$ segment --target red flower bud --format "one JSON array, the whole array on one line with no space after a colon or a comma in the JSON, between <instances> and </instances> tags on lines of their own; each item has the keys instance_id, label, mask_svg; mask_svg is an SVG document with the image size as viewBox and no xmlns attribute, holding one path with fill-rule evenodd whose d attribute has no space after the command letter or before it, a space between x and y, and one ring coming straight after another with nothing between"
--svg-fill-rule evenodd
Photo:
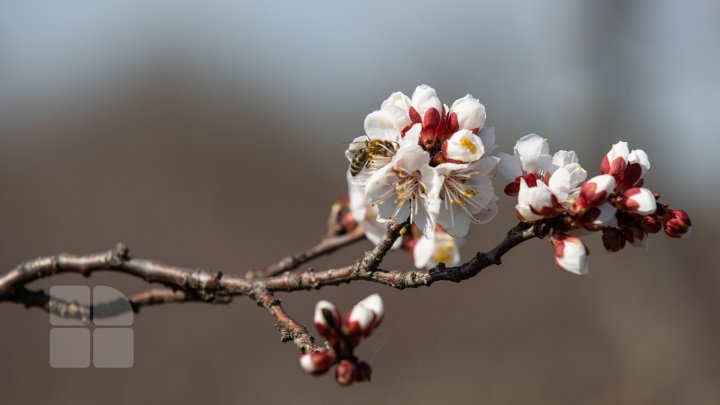
<instances>
[{"instance_id":1,"label":"red flower bud","mask_svg":"<svg viewBox=\"0 0 720 405\"><path fill-rule=\"evenodd\" d=\"M592 207L600 206L605 203L610 195L613 191L615 186L615 179L610 175L606 174L593 177L582 185L579 196L576 202L576 208L580 211L584 211Z\"/></svg>"},{"instance_id":2,"label":"red flower bud","mask_svg":"<svg viewBox=\"0 0 720 405\"><path fill-rule=\"evenodd\" d=\"M663 224L661 220L655 215L650 215L642 218L641 226L644 231L648 233L657 233L663 228Z\"/></svg>"},{"instance_id":3,"label":"red flower bud","mask_svg":"<svg viewBox=\"0 0 720 405\"><path fill-rule=\"evenodd\" d=\"M331 343L335 342L340 337L342 323L341 316L336 306L330 302L325 300L321 300L316 305L313 320L314 325L320 334L324 337Z\"/></svg>"},{"instance_id":4,"label":"red flower bud","mask_svg":"<svg viewBox=\"0 0 720 405\"><path fill-rule=\"evenodd\" d=\"M299 360L301 366L305 372L314 375L321 375L328 371L328 369L336 362L336 354L331 350L319 350L312 352L303 354Z\"/></svg>"},{"instance_id":5,"label":"red flower bud","mask_svg":"<svg viewBox=\"0 0 720 405\"><path fill-rule=\"evenodd\" d=\"M336 380L340 386L348 386L352 384L356 378L356 368L354 364L349 360L343 360L336 366Z\"/></svg>"},{"instance_id":6,"label":"red flower bud","mask_svg":"<svg viewBox=\"0 0 720 405\"><path fill-rule=\"evenodd\" d=\"M374 294L367 297L354 306L351 311L347 313L345 330L347 334L352 335L358 338L368 336L380 323L384 314L384 307L381 299L378 294Z\"/></svg>"},{"instance_id":7,"label":"red flower bud","mask_svg":"<svg viewBox=\"0 0 720 405\"><path fill-rule=\"evenodd\" d=\"M667 235L671 237L686 237L691 234L692 224L688 214L684 211L671 209L667 211L669 212L669 217L670 217L664 225L664 229Z\"/></svg>"}]
</instances>

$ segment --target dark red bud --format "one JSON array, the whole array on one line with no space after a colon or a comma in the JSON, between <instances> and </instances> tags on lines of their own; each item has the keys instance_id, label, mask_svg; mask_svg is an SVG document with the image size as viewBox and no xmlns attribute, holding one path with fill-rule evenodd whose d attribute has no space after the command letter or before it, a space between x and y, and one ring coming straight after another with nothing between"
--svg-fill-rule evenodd
<instances>
[{"instance_id":1,"label":"dark red bud","mask_svg":"<svg viewBox=\"0 0 720 405\"><path fill-rule=\"evenodd\" d=\"M356 366L356 381L360 382L365 381L370 381L371 379L372 370L368 363L364 362L365 361L360 361Z\"/></svg>"},{"instance_id":2,"label":"dark red bud","mask_svg":"<svg viewBox=\"0 0 720 405\"><path fill-rule=\"evenodd\" d=\"M617 228L608 228L603 230L602 240L604 246L608 251L612 252L616 252L624 248L626 242L626 238L621 230Z\"/></svg>"},{"instance_id":3,"label":"dark red bud","mask_svg":"<svg viewBox=\"0 0 720 405\"><path fill-rule=\"evenodd\" d=\"M642 218L641 222L641 226L644 231L648 233L657 233L663 228L663 224L661 220L655 215L650 215Z\"/></svg>"}]
</instances>

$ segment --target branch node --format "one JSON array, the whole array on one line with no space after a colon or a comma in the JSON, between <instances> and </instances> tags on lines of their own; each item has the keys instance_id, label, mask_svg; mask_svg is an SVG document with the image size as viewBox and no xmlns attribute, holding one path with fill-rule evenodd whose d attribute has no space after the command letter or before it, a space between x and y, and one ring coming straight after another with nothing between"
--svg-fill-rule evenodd
<instances>
[{"instance_id":1,"label":"branch node","mask_svg":"<svg viewBox=\"0 0 720 405\"><path fill-rule=\"evenodd\" d=\"M121 242L119 242L110 252L109 250L106 260L107 265L111 268L116 268L121 266L129 259L128 252L129 254L129 249L127 245ZM83 272L83 275L88 275L84 274L87 272Z\"/></svg>"}]
</instances>

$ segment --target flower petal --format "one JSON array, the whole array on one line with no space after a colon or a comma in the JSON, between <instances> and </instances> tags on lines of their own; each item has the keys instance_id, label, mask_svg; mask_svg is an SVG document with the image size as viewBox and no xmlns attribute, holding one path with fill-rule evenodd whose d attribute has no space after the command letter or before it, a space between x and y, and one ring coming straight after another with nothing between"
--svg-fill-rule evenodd
<instances>
[{"instance_id":1,"label":"flower petal","mask_svg":"<svg viewBox=\"0 0 720 405\"><path fill-rule=\"evenodd\" d=\"M454 130L457 130L461 129L474 130L482 128L486 119L486 114L485 107L475 98L474 98L469 94L464 97L455 101L449 110L450 114L455 114L457 118L458 128Z\"/></svg>"},{"instance_id":2,"label":"flower petal","mask_svg":"<svg viewBox=\"0 0 720 405\"><path fill-rule=\"evenodd\" d=\"M519 157L514 155L510 155L505 153L498 154L499 161L497 165L497 169L500 174L506 182L513 182L517 177L522 176L522 163Z\"/></svg>"},{"instance_id":3,"label":"flower petal","mask_svg":"<svg viewBox=\"0 0 720 405\"><path fill-rule=\"evenodd\" d=\"M417 87L412 96L411 103L415 110L419 113L420 117L424 117L427 110L431 108L436 109L438 113L443 110L443 106L436 94L435 89L424 84Z\"/></svg>"},{"instance_id":4,"label":"flower petal","mask_svg":"<svg viewBox=\"0 0 720 405\"><path fill-rule=\"evenodd\" d=\"M546 140L536 134L530 134L521 138L514 147L515 155L519 157L522 163L523 168L527 171L537 173L549 170L552 163L552 156L549 155L549 147Z\"/></svg>"},{"instance_id":5,"label":"flower petal","mask_svg":"<svg viewBox=\"0 0 720 405\"><path fill-rule=\"evenodd\" d=\"M459 162L472 162L476 161L482 157L484 153L484 146L481 139L468 129L461 129L450 136L443 144L443 153L448 160Z\"/></svg>"},{"instance_id":6,"label":"flower petal","mask_svg":"<svg viewBox=\"0 0 720 405\"><path fill-rule=\"evenodd\" d=\"M394 118L386 112L379 110L377 110L367 115L364 124L364 128L368 137L373 140L386 140L395 142L399 142L401 138L400 130L397 126Z\"/></svg>"},{"instance_id":7,"label":"flower petal","mask_svg":"<svg viewBox=\"0 0 720 405\"><path fill-rule=\"evenodd\" d=\"M484 146L485 154L487 154L495 150L499 146L495 142L496 138L495 131L495 127L483 127L478 134L482 141Z\"/></svg>"},{"instance_id":8,"label":"flower petal","mask_svg":"<svg viewBox=\"0 0 720 405\"><path fill-rule=\"evenodd\" d=\"M387 113L394 120L397 127L401 130L411 124L411 121L409 115L410 104L411 102L410 98L401 92L396 92L391 94L389 98L382 102L381 106L381 110Z\"/></svg>"}]
</instances>

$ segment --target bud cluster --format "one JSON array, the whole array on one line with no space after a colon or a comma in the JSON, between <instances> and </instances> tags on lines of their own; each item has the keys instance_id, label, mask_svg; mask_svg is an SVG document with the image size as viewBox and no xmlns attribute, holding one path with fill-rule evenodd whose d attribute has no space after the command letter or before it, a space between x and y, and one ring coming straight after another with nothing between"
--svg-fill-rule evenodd
<instances>
[{"instance_id":1,"label":"bud cluster","mask_svg":"<svg viewBox=\"0 0 720 405\"><path fill-rule=\"evenodd\" d=\"M354 354L355 347L375 329L381 323L384 313L384 308L382 300L378 294L373 294L358 302L346 315L343 319L337 307L331 302L324 300L319 301L316 305L313 320L314 325L320 335L324 337L327 341L328 348L304 354L300 357L300 364L305 372L315 375L323 375L334 365L336 365L335 372L336 381L341 385L346 386L356 382L370 381L371 369L367 363L358 359Z\"/></svg>"},{"instance_id":2,"label":"bud cluster","mask_svg":"<svg viewBox=\"0 0 720 405\"><path fill-rule=\"evenodd\" d=\"M561 151L550 157L546 141L536 135L527 135L516 144L514 156L506 155L501 157L499 169L510 181L505 188L505 193L518 198L516 213L521 221L533 223L546 223L551 226L550 241L554 247L556 263L562 268L577 274L585 274L589 271L588 258L589 251L578 236L601 230L604 246L608 251L615 252L621 250L628 242L634 246L647 248L647 235L662 230L671 237L688 236L692 228L690 219L685 211L672 209L658 202L659 194L644 187L644 177L650 167L649 159L643 150L629 150L626 142L617 142L603 159L600 166L600 174L586 181L586 172L580 166L574 152Z\"/></svg>"}]
</instances>

